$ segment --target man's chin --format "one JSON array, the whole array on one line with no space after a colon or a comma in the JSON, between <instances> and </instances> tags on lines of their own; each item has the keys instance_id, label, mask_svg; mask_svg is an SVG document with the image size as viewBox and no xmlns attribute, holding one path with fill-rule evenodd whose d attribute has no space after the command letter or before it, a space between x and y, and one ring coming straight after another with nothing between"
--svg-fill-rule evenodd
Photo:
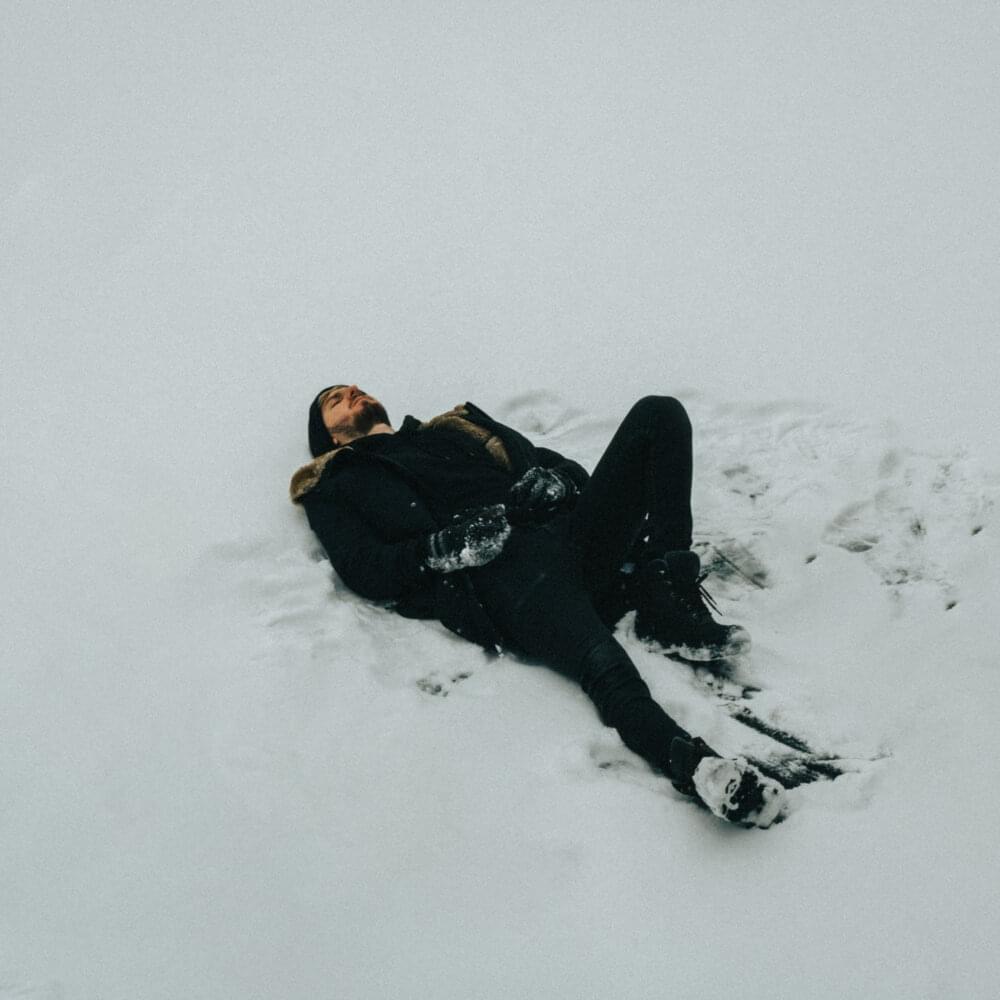
<instances>
[{"instance_id":1,"label":"man's chin","mask_svg":"<svg viewBox=\"0 0 1000 1000\"><path fill-rule=\"evenodd\" d=\"M367 435L377 424L389 424L388 416L383 406L375 400L367 399L360 403L354 416L354 424L355 432L362 436Z\"/></svg>"}]
</instances>

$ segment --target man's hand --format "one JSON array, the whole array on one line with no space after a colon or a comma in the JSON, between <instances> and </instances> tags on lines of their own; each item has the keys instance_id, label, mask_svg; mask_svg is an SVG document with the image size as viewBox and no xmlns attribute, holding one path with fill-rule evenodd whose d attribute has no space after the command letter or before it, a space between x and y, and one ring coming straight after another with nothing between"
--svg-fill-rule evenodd
<instances>
[{"instance_id":1,"label":"man's hand","mask_svg":"<svg viewBox=\"0 0 1000 1000\"><path fill-rule=\"evenodd\" d=\"M443 573L484 565L497 557L502 550L511 530L503 504L497 504L477 511L465 519L427 536L427 553L423 562L429 569Z\"/></svg>"},{"instance_id":2,"label":"man's hand","mask_svg":"<svg viewBox=\"0 0 1000 1000\"><path fill-rule=\"evenodd\" d=\"M577 486L569 476L555 469L535 466L528 469L510 489L507 511L511 524L540 523L549 520L561 509L572 506L578 494Z\"/></svg>"}]
</instances>

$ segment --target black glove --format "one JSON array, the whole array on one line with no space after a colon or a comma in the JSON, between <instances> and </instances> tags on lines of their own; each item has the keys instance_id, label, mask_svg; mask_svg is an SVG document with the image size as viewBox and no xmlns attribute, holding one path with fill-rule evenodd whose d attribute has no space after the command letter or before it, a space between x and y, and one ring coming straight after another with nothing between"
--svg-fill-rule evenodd
<instances>
[{"instance_id":1,"label":"black glove","mask_svg":"<svg viewBox=\"0 0 1000 1000\"><path fill-rule=\"evenodd\" d=\"M510 489L507 509L510 522L514 524L539 523L548 520L563 508L574 504L579 491L574 481L567 474L555 469L535 466L528 469Z\"/></svg>"},{"instance_id":2,"label":"black glove","mask_svg":"<svg viewBox=\"0 0 1000 1000\"><path fill-rule=\"evenodd\" d=\"M429 569L443 573L484 565L499 555L511 531L503 504L497 504L474 512L466 518L427 536L424 563Z\"/></svg>"}]
</instances>

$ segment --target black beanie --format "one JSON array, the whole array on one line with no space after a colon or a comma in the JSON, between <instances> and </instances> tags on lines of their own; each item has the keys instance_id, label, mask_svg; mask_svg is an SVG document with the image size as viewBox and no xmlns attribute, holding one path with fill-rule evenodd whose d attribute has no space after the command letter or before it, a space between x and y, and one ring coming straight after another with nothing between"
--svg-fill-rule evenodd
<instances>
[{"instance_id":1,"label":"black beanie","mask_svg":"<svg viewBox=\"0 0 1000 1000\"><path fill-rule=\"evenodd\" d=\"M329 451L335 447L330 434L324 423L320 407L320 398L329 390L335 388L341 388L345 386L336 385L326 387L317 394L312 403L309 410L308 429L309 445L312 456L316 457Z\"/></svg>"}]
</instances>

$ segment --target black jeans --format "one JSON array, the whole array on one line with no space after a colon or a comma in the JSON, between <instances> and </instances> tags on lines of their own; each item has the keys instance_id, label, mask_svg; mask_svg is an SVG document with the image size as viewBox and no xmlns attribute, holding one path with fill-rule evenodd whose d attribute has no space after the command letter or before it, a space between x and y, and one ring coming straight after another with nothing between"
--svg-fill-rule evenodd
<instances>
[{"instance_id":1,"label":"black jeans","mask_svg":"<svg viewBox=\"0 0 1000 1000\"><path fill-rule=\"evenodd\" d=\"M572 512L539 527L515 528L499 558L472 573L477 593L512 650L545 664L576 680L594 703L604 724L616 728L625 744L659 770L668 773L669 744L675 735L687 735L651 697L650 690L610 629L626 607L619 602L622 584L621 567L626 561L690 547L692 526L690 499L692 472L691 425L683 406L674 398L649 396L634 405L615 434Z\"/></svg>"}]
</instances>

